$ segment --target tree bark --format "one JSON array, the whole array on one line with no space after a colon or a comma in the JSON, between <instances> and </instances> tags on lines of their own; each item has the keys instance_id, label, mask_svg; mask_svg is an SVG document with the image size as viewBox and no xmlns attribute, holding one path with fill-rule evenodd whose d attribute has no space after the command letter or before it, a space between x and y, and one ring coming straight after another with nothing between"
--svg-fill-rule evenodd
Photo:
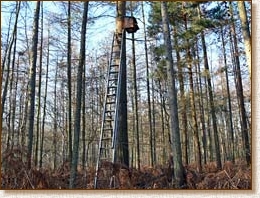
<instances>
[{"instance_id":1,"label":"tree bark","mask_svg":"<svg viewBox=\"0 0 260 198\"><path fill-rule=\"evenodd\" d=\"M138 106L138 100L137 85L136 80L137 82L136 71L136 60L135 55L136 57L135 48L135 40L134 33L132 33L132 57L133 75L133 83L134 101L134 112L135 116L134 125L135 128L134 128L136 140L136 144L137 158L137 167L139 171L140 169L140 149L139 132L139 123ZM133 12L131 12L131 15L133 15ZM132 2L131 0L131 4L132 6Z\"/></svg>"},{"instance_id":2,"label":"tree bark","mask_svg":"<svg viewBox=\"0 0 260 198\"><path fill-rule=\"evenodd\" d=\"M170 127L171 133L172 147L174 163L174 175L176 182L175 184L177 188L179 188L183 186L185 182L184 175L184 168L182 162L182 155L180 137L179 125L178 112L177 95L177 91L175 85L175 75L176 75L173 67L172 48L170 35L169 24L168 14L167 7L167 2L161 2L161 12L162 16L163 28L164 42L166 46L166 62L168 74L168 84L169 88L168 91L168 95L170 111L170 119L171 129Z\"/></svg>"},{"instance_id":3,"label":"tree bark","mask_svg":"<svg viewBox=\"0 0 260 198\"><path fill-rule=\"evenodd\" d=\"M208 59L207 50L205 39L204 32L201 33L202 47L203 51L204 65L205 69L207 72L206 79L207 77L207 85L208 90L210 107L212 119L213 127L213 131L215 147L215 151L217 164L217 168L220 170L222 167L220 151L219 144L219 139L217 125L217 120L216 115L214 102L213 95L213 91L211 79L209 69ZM200 19L201 12L200 14L200 9L198 6L198 13Z\"/></svg>"},{"instance_id":4,"label":"tree bark","mask_svg":"<svg viewBox=\"0 0 260 198\"><path fill-rule=\"evenodd\" d=\"M152 167L154 165L153 152L153 131L152 122L151 107L150 90L150 79L149 81L150 76L149 71L148 54L147 40L146 31L146 24L145 22L144 7L142 2L142 9L143 23L144 33L144 37L145 43L144 41L145 55L146 73L146 86L147 92L148 110L148 120L149 124L150 140L150 151L151 163Z\"/></svg>"},{"instance_id":5,"label":"tree bark","mask_svg":"<svg viewBox=\"0 0 260 198\"><path fill-rule=\"evenodd\" d=\"M7 60L7 66L6 71L7 69L6 79L5 81L3 90L2 95L2 102L1 106L2 110L1 112L1 116L3 116L4 108L7 95L9 80L10 70L12 49L15 39L16 41L17 29L18 20L20 9L20 4L21 3L17 2L17 7L16 11L15 22L13 30L11 37L10 43L6 51L7 51L7 55L5 55L3 60L2 67L3 71L1 72L1 76L3 77L5 66L6 58ZM9 36L9 31L8 34ZM11 18L10 19L11 21Z\"/></svg>"},{"instance_id":6,"label":"tree bark","mask_svg":"<svg viewBox=\"0 0 260 198\"><path fill-rule=\"evenodd\" d=\"M237 1L239 13L239 17L241 22L242 31L244 39L245 50L246 54L248 67L250 78L251 80L251 36L249 26L249 24L246 12L245 2L243 1Z\"/></svg>"},{"instance_id":7,"label":"tree bark","mask_svg":"<svg viewBox=\"0 0 260 198\"><path fill-rule=\"evenodd\" d=\"M198 62L196 66L196 71L197 75L196 77L196 81L198 85L197 88L197 92L200 94L201 98L200 96L198 100L199 112L199 116L201 124L202 132L202 137L203 153L204 164L208 163L207 162L207 141L206 132L205 119L204 112L203 99L202 85L201 76L200 61L199 54L198 56L199 51L200 50L196 49L193 50L197 53L197 57L196 55ZM196 48L197 48L197 40L196 42Z\"/></svg>"},{"instance_id":8,"label":"tree bark","mask_svg":"<svg viewBox=\"0 0 260 198\"><path fill-rule=\"evenodd\" d=\"M12 58L11 78L10 81L10 87L9 91L10 91L9 95L10 95L9 109L8 124L9 131L8 134L9 139L11 142L11 149L13 148L15 140L14 141L15 135L15 122L16 98L16 93L13 92L16 92L16 88L14 87L13 86L14 81L17 86L17 76L15 80L15 65L17 40L17 30L15 30L14 39L14 44ZM20 8L20 2L17 2L16 7L16 11L17 15L16 22L17 22L19 14ZM9 145L9 140L7 143L7 149ZM19 52L18 54L18 60L19 58ZM17 69L18 71L18 68Z\"/></svg>"},{"instance_id":9,"label":"tree bark","mask_svg":"<svg viewBox=\"0 0 260 198\"><path fill-rule=\"evenodd\" d=\"M231 151L228 157L228 158L230 157L233 163L235 163L234 148L234 137L233 120L232 111L231 98L229 86L228 66L227 63L226 51L224 37L223 27L221 25L221 40L223 51L224 65L225 69L226 87L227 91L228 109L228 115L229 123L228 121L229 127L229 140L231 137L231 144L229 144Z\"/></svg>"},{"instance_id":10,"label":"tree bark","mask_svg":"<svg viewBox=\"0 0 260 198\"><path fill-rule=\"evenodd\" d=\"M71 89L71 3L72 2L68 1L68 36L67 45L68 49L67 54L67 66L68 64L67 71L67 76L68 98L68 136L68 151L69 151L68 155L68 159L71 163L72 155L72 108Z\"/></svg>"},{"instance_id":11,"label":"tree bark","mask_svg":"<svg viewBox=\"0 0 260 198\"><path fill-rule=\"evenodd\" d=\"M178 47L177 29L175 25L174 26L174 44L176 55L177 62L178 68L178 78L180 85L180 95L181 101L180 99L181 113L181 124L183 132L183 142L184 159L184 163L187 164L189 163L188 156L188 131L187 112L186 114L187 109L185 93L184 89L184 85L183 70L181 64L181 60L180 53Z\"/></svg>"},{"instance_id":12,"label":"tree bark","mask_svg":"<svg viewBox=\"0 0 260 198\"><path fill-rule=\"evenodd\" d=\"M42 168L43 162L43 150L44 146L45 130L45 123L46 113L47 103L46 105L47 100L48 82L49 65L50 47L50 29L48 29L48 37L47 52L46 69L45 87L44 93L43 104L43 113L42 118L41 135L40 152L40 158L39 167Z\"/></svg>"},{"instance_id":13,"label":"tree bark","mask_svg":"<svg viewBox=\"0 0 260 198\"><path fill-rule=\"evenodd\" d=\"M34 162L36 167L38 164L38 156L40 133L40 125L41 107L41 95L42 73L42 69L43 51L43 5L41 8L41 33L40 50L40 57L39 74L39 79L38 94L38 98L37 102L38 106L37 113L36 132L35 152L35 157Z\"/></svg>"},{"instance_id":14,"label":"tree bark","mask_svg":"<svg viewBox=\"0 0 260 198\"><path fill-rule=\"evenodd\" d=\"M86 80L85 63L84 65L82 75L83 80L82 81L82 112L82 163L83 169L85 169L86 159L86 96Z\"/></svg>"},{"instance_id":15,"label":"tree bark","mask_svg":"<svg viewBox=\"0 0 260 198\"><path fill-rule=\"evenodd\" d=\"M80 114L81 112L82 94L82 75L85 62L85 55L86 35L86 29L88 17L87 18L88 12L88 8L89 2L87 1L88 2L84 2L84 6L82 23L81 32L80 55L80 57L77 74L77 85L76 102L76 106L74 124L74 136L73 145L72 160L71 169L70 182L69 186L71 189L76 187L75 186L75 182L77 174L78 157L79 151L79 142L81 126L81 118Z\"/></svg>"},{"instance_id":16,"label":"tree bark","mask_svg":"<svg viewBox=\"0 0 260 198\"><path fill-rule=\"evenodd\" d=\"M116 32L118 36L124 38L120 41L123 42L122 51L121 55L122 55L121 59L120 61L118 56L118 60L121 64L120 66L122 71L121 82L121 87L117 87L120 89L119 112L119 120L118 143L117 156L117 160L127 166L129 166L129 156L128 137L128 133L127 112L127 83L126 79L127 75L126 60L126 55L125 36L125 32L123 32L123 17L125 16L126 6L126 2L124 1L117 1L117 17L122 17L121 23L117 23Z\"/></svg>"},{"instance_id":17,"label":"tree bark","mask_svg":"<svg viewBox=\"0 0 260 198\"><path fill-rule=\"evenodd\" d=\"M235 57L234 58L235 62L235 66L234 70L235 74L235 80L237 95L238 99L238 103L241 115L241 130L243 141L244 146L245 150L245 156L247 163L247 164L251 164L251 152L250 147L248 130L245 106L244 101L243 88L242 81L240 63L239 56L238 41L237 43L235 24L233 23L231 23L231 33L233 38L234 46L234 52ZM231 19L233 20L233 12L232 3L230 2Z\"/></svg>"},{"instance_id":18,"label":"tree bark","mask_svg":"<svg viewBox=\"0 0 260 198\"><path fill-rule=\"evenodd\" d=\"M198 171L201 172L202 170L201 157L201 153L199 137L197 120L196 111L195 101L194 90L193 78L192 63L192 57L190 49L191 47L188 39L186 39L187 45L186 53L187 55L187 64L189 77L190 93L190 103L191 109L192 125L192 129L194 136L194 142L195 146L194 147L195 155L195 159L197 166ZM184 15L185 25L186 32L188 30L187 23L187 15Z\"/></svg>"},{"instance_id":19,"label":"tree bark","mask_svg":"<svg viewBox=\"0 0 260 198\"><path fill-rule=\"evenodd\" d=\"M27 164L29 170L31 167L31 161L33 145L34 122L35 106L35 94L36 76L36 72L37 54L38 36L39 16L40 10L40 6L41 2L39 0L36 4L36 8L34 16L34 25L32 41L32 49L31 47L32 59L30 69L30 74L29 93L29 108L28 137L28 145Z\"/></svg>"}]
</instances>

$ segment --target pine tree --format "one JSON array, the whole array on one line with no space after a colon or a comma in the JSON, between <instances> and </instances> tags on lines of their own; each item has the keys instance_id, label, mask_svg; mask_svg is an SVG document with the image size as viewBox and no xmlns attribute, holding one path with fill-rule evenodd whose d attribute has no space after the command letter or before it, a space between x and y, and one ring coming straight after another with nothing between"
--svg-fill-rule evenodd
<instances>
[{"instance_id":1,"label":"pine tree","mask_svg":"<svg viewBox=\"0 0 260 198\"><path fill-rule=\"evenodd\" d=\"M168 97L170 110L171 122L170 121L171 127L171 133L172 147L174 163L174 177L176 181L176 187L179 188L183 186L185 182L184 175L184 170L182 162L182 158L181 145L180 138L179 123L178 112L177 95L177 91L175 85L175 73L173 65L172 50L172 46L170 37L169 24L168 14L167 7L167 3L165 2L161 2L161 11L162 15L163 27L164 42L166 46L166 62L168 74L168 85L169 87L168 92Z\"/></svg>"}]
</instances>

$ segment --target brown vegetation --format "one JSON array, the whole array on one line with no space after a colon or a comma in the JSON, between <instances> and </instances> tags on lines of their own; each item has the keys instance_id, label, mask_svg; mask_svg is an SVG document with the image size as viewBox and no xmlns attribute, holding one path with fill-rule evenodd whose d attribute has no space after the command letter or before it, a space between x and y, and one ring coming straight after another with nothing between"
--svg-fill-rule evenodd
<instances>
[{"instance_id":1,"label":"brown vegetation","mask_svg":"<svg viewBox=\"0 0 260 198\"><path fill-rule=\"evenodd\" d=\"M61 167L54 171L32 168L29 170L24 162L26 154L23 149L13 149L12 151L6 152L2 155L1 186L2 189L69 189L70 167L69 162L65 162ZM216 170L216 162L211 162L205 165L201 173L196 170L196 165L192 164L185 166L186 174L186 185L182 188L189 189L251 189L251 168L247 166L245 161L238 161L234 164L229 161L225 162L222 170ZM113 164L109 162L103 162L100 176L108 180L114 169L114 179L115 183L114 188L119 189L171 189L174 183L171 178L170 174L169 167L165 166L157 166L153 167L142 165L140 171L134 168L128 168L120 164ZM94 181L95 167L89 167L85 169L82 167L78 167L78 172L76 182L76 189L93 189L94 185ZM105 183L102 188L109 188Z\"/></svg>"}]
</instances>

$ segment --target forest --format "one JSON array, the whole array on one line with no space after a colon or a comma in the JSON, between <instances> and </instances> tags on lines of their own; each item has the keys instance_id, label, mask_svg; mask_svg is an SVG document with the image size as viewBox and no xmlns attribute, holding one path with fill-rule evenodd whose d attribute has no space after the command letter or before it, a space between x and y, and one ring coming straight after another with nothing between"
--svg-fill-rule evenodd
<instances>
[{"instance_id":1,"label":"forest","mask_svg":"<svg viewBox=\"0 0 260 198\"><path fill-rule=\"evenodd\" d=\"M15 189L216 189L252 189L251 150L251 25L251 1L100 1L1 1L1 102L0 106L1 126L1 190Z\"/></svg>"}]
</instances>

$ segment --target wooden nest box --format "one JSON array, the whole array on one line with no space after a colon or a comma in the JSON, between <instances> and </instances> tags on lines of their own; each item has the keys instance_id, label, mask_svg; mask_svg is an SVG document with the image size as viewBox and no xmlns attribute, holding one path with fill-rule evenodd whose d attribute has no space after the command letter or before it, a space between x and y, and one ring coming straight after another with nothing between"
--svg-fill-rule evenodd
<instances>
[{"instance_id":1,"label":"wooden nest box","mask_svg":"<svg viewBox=\"0 0 260 198\"><path fill-rule=\"evenodd\" d=\"M117 17L116 22L119 23L123 22L122 28L126 30L129 33L135 33L138 29L139 31L139 28L137 24L137 21L135 17L127 16L123 16L125 17Z\"/></svg>"}]
</instances>

